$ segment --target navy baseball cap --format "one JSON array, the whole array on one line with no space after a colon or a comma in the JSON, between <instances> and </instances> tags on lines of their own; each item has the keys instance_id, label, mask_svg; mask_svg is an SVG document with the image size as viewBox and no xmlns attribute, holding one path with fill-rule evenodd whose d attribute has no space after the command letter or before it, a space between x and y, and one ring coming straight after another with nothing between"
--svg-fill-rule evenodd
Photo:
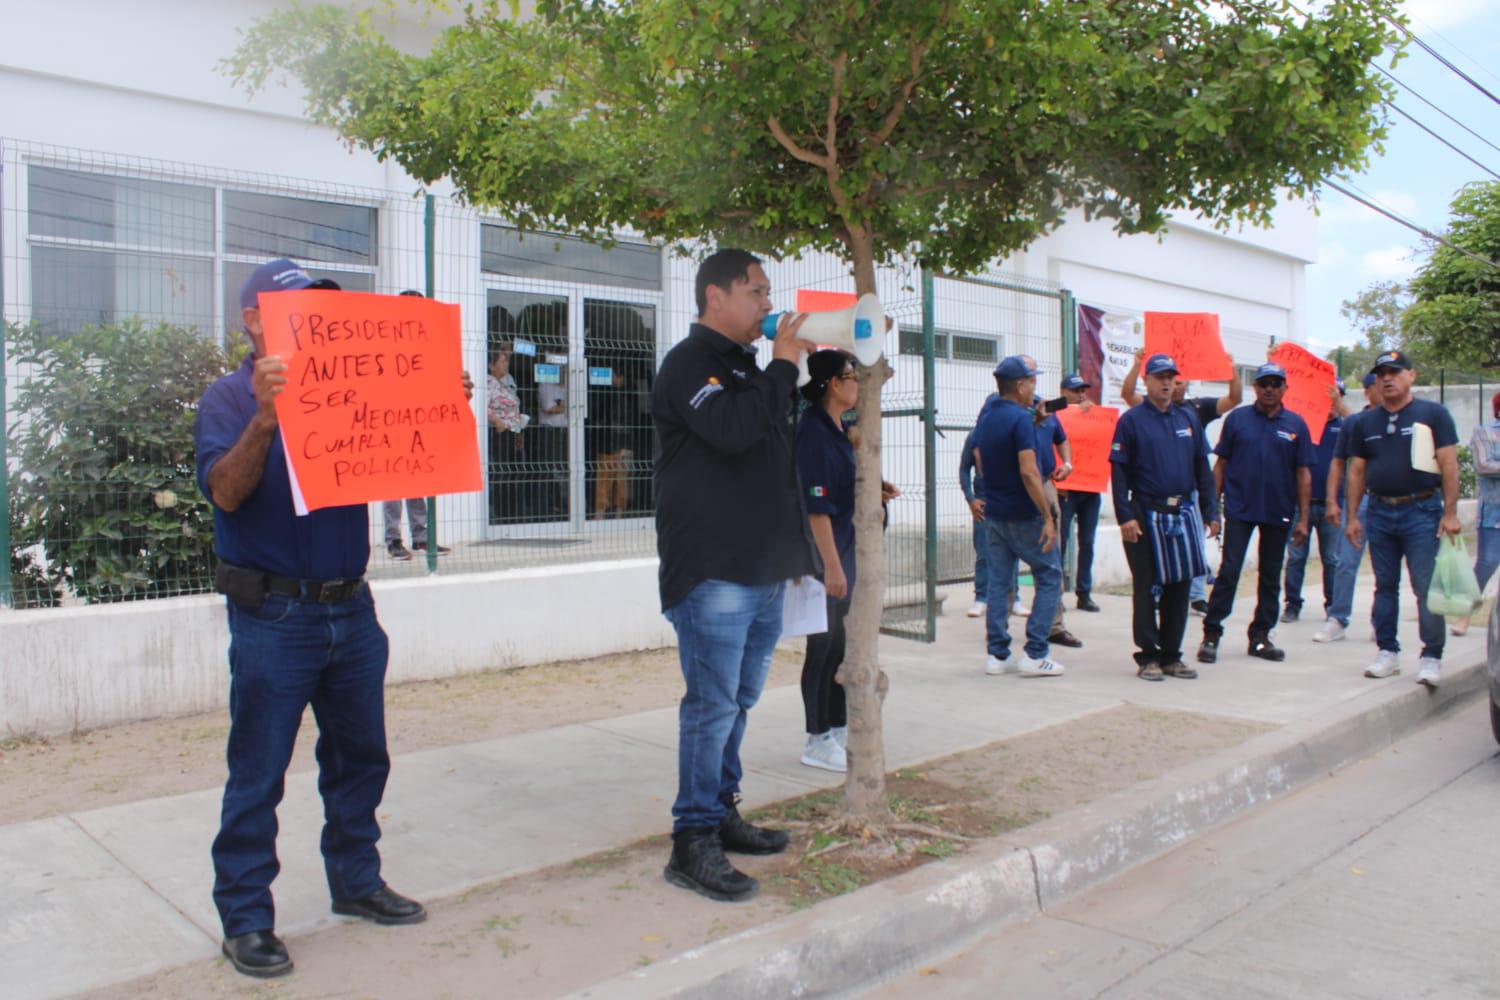
<instances>
[{"instance_id":1,"label":"navy baseball cap","mask_svg":"<svg viewBox=\"0 0 1500 1000\"><path fill-rule=\"evenodd\" d=\"M1371 387L1375 384L1376 378L1375 372L1371 371L1364 376L1362 382L1364 388L1367 389Z\"/></svg>"},{"instance_id":2,"label":"navy baseball cap","mask_svg":"<svg viewBox=\"0 0 1500 1000\"><path fill-rule=\"evenodd\" d=\"M315 283L304 269L289 259L278 258L259 265L245 281L240 293L241 309L258 308L258 293L305 289L310 287Z\"/></svg>"},{"instance_id":3,"label":"navy baseball cap","mask_svg":"<svg viewBox=\"0 0 1500 1000\"><path fill-rule=\"evenodd\" d=\"M1014 355L1005 358L997 365L993 372L996 377L1007 379L1018 379L1034 377L1038 374L1038 370L1031 365L1024 356Z\"/></svg>"},{"instance_id":4,"label":"navy baseball cap","mask_svg":"<svg viewBox=\"0 0 1500 1000\"><path fill-rule=\"evenodd\" d=\"M1411 362L1403 352L1398 350L1386 352L1377 357L1372 365L1371 372L1375 373L1382 368L1392 368L1406 370L1412 370L1413 366Z\"/></svg>"},{"instance_id":5,"label":"navy baseball cap","mask_svg":"<svg viewBox=\"0 0 1500 1000\"><path fill-rule=\"evenodd\" d=\"M1278 378L1285 381L1287 376L1284 367L1274 362L1268 362L1259 366L1256 370L1253 382L1258 382L1263 379L1272 378Z\"/></svg>"},{"instance_id":6,"label":"navy baseball cap","mask_svg":"<svg viewBox=\"0 0 1500 1000\"><path fill-rule=\"evenodd\" d=\"M1061 389L1079 390L1089 388L1091 384L1086 381L1077 373L1068 373L1063 378L1061 382Z\"/></svg>"},{"instance_id":7,"label":"navy baseball cap","mask_svg":"<svg viewBox=\"0 0 1500 1000\"><path fill-rule=\"evenodd\" d=\"M1178 369L1174 360L1168 354L1153 354L1146 362L1144 373L1150 375L1165 373L1178 374Z\"/></svg>"}]
</instances>

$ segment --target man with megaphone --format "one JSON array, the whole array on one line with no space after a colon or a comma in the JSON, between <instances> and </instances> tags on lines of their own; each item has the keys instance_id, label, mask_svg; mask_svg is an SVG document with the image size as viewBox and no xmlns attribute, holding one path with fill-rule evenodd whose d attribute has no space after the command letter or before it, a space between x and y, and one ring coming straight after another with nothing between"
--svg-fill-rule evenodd
<instances>
[{"instance_id":1,"label":"man with megaphone","mask_svg":"<svg viewBox=\"0 0 1500 1000\"><path fill-rule=\"evenodd\" d=\"M739 753L749 710L759 698L781 630L785 581L821 572L798 483L789 422L798 369L808 345L798 338L807 317L786 313L777 323L772 360L762 371L752 349L770 312L770 284L758 259L744 250L724 249L705 258L694 282L699 316L686 337L666 354L653 389L652 414L660 443L655 469L662 611L675 628L686 689L679 711L679 788L673 807L673 847L664 877L673 884L717 900L736 901L753 896L758 882L730 865L724 851L771 855L787 848L787 834L747 824L736 808L742 771Z\"/></svg>"}]
</instances>

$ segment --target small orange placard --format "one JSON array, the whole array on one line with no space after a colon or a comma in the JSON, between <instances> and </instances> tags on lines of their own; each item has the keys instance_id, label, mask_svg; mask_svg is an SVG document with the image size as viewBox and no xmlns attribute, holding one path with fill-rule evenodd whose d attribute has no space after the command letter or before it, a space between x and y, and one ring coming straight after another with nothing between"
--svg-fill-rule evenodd
<instances>
[{"instance_id":1,"label":"small orange placard","mask_svg":"<svg viewBox=\"0 0 1500 1000\"><path fill-rule=\"evenodd\" d=\"M460 314L457 306L417 297L320 290L268 293L258 299L268 352L288 362L288 385L276 402L283 443L307 510L393 499L482 490L476 420L461 386Z\"/></svg>"},{"instance_id":2,"label":"small orange placard","mask_svg":"<svg viewBox=\"0 0 1500 1000\"><path fill-rule=\"evenodd\" d=\"M1109 454L1120 411L1114 408L1094 405L1085 412L1081 406L1067 406L1055 414L1066 434L1072 450L1073 470L1069 476L1056 484L1058 489L1077 492L1102 493L1108 490L1111 477Z\"/></svg>"},{"instance_id":3,"label":"small orange placard","mask_svg":"<svg viewBox=\"0 0 1500 1000\"><path fill-rule=\"evenodd\" d=\"M796 312L815 312L838 311L849 308L857 303L859 297L854 294L811 289L801 289L797 291Z\"/></svg>"},{"instance_id":4,"label":"small orange placard","mask_svg":"<svg viewBox=\"0 0 1500 1000\"><path fill-rule=\"evenodd\" d=\"M1308 425L1311 442L1315 445L1320 444L1331 409L1330 389L1335 385L1336 373L1333 365L1296 344L1283 342L1275 348L1271 359L1287 370L1287 387L1281 403L1287 409L1301 416Z\"/></svg>"},{"instance_id":5,"label":"small orange placard","mask_svg":"<svg viewBox=\"0 0 1500 1000\"><path fill-rule=\"evenodd\" d=\"M1191 380L1228 381L1233 377L1233 362L1222 346L1218 315L1213 313L1173 313L1148 311L1144 315L1144 349L1147 357L1160 353L1170 355L1177 364L1180 377Z\"/></svg>"}]
</instances>

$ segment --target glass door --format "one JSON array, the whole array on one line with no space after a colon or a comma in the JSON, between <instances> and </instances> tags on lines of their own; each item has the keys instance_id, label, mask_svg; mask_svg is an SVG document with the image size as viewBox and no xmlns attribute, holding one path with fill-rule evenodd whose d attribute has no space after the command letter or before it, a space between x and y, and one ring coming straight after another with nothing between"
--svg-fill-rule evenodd
<instances>
[{"instance_id":1,"label":"glass door","mask_svg":"<svg viewBox=\"0 0 1500 1000\"><path fill-rule=\"evenodd\" d=\"M654 510L652 471L656 443L650 413L652 387L656 368L657 308L653 301L632 301L622 298L586 298L582 300L583 338L583 382L586 399L582 427L584 481L580 502L589 521L646 517Z\"/></svg>"},{"instance_id":2,"label":"glass door","mask_svg":"<svg viewBox=\"0 0 1500 1000\"><path fill-rule=\"evenodd\" d=\"M490 288L487 293L487 391L489 524L493 527L572 524L574 514L571 411L570 320L573 312L569 295Z\"/></svg>"}]
</instances>

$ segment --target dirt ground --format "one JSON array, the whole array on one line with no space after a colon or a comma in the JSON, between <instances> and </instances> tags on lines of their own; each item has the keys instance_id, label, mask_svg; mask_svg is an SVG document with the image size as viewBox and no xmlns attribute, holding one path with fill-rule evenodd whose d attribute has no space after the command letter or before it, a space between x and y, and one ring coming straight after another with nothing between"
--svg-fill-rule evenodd
<instances>
[{"instance_id":1,"label":"dirt ground","mask_svg":"<svg viewBox=\"0 0 1500 1000\"><path fill-rule=\"evenodd\" d=\"M660 875L668 850L664 836L549 869L477 888L459 897L429 902L430 920L412 928L381 928L353 921L289 942L297 968L291 977L263 983L237 976L222 959L204 961L89 994L93 997L391 997L552 996L563 994L738 932L909 868L971 849L984 839L1060 813L1245 740L1271 727L1256 723L1127 705L892 774L888 789L895 814L909 824L939 828L942 835L911 835L893 851L862 854L822 830L837 793L820 793L762 809L763 822L796 824L790 851L771 858L735 858L763 883L760 895L737 906L711 902L667 885Z\"/></svg>"},{"instance_id":2,"label":"dirt ground","mask_svg":"<svg viewBox=\"0 0 1500 1000\"><path fill-rule=\"evenodd\" d=\"M387 731L392 754L509 736L563 725L638 713L675 704L683 689L675 648L557 663L392 686L387 689ZM117 726L54 739L0 738L0 825L215 787L225 780L224 750L229 726L227 710L212 713ZM799 646L790 644L777 650L767 688L798 682L802 656ZM312 771L316 726L309 709L302 726L291 771Z\"/></svg>"}]
</instances>

